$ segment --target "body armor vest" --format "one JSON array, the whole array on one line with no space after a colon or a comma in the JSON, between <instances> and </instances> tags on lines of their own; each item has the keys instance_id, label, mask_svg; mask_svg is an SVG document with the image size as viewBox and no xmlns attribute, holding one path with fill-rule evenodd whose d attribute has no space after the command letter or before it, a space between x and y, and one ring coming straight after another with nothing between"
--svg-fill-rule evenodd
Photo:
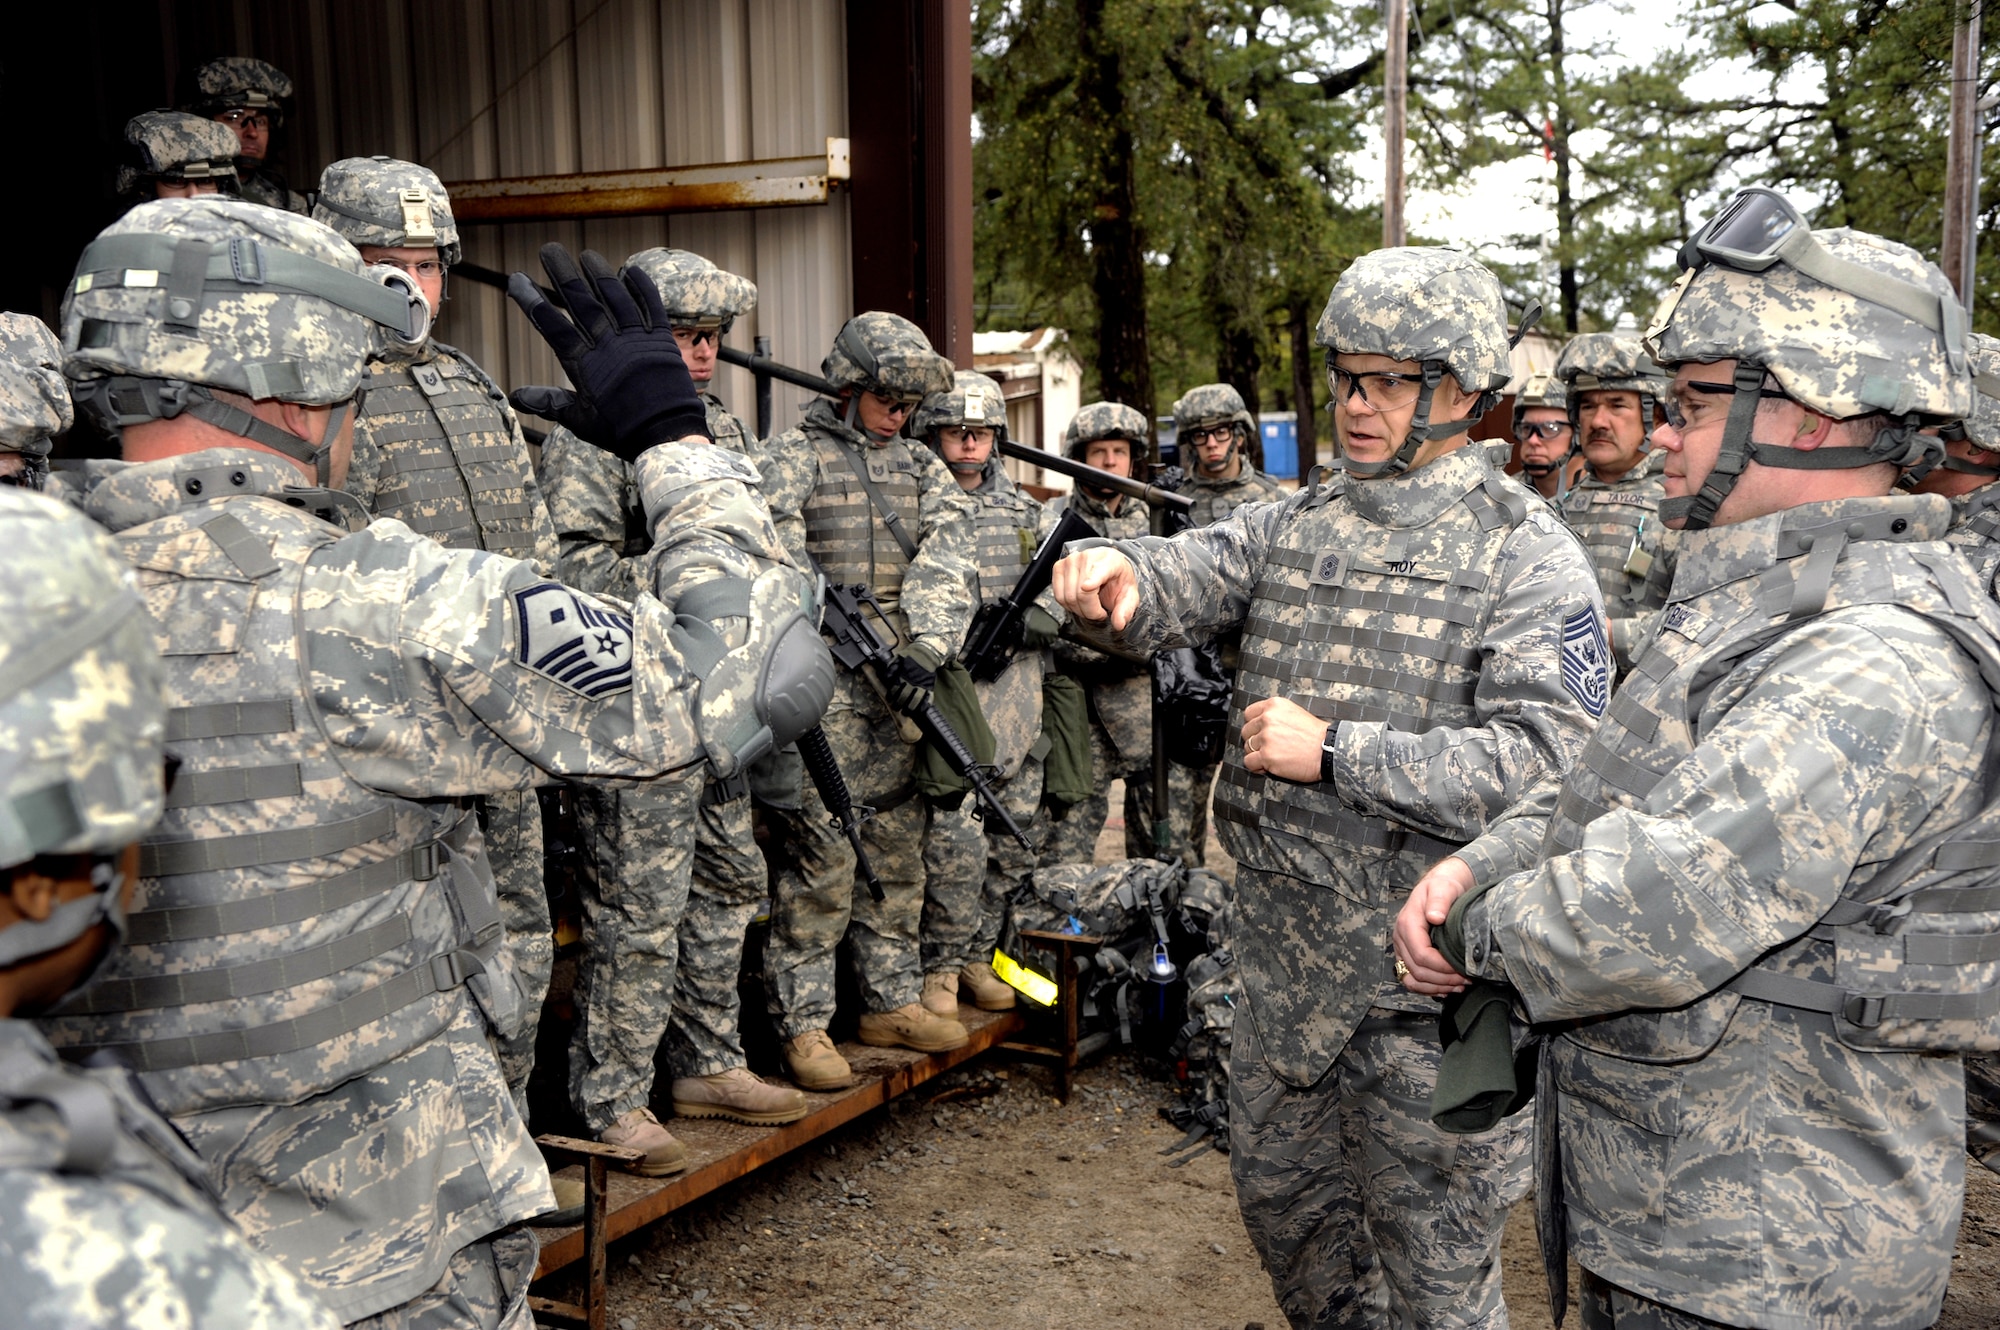
<instances>
[{"instance_id":1,"label":"body armor vest","mask_svg":"<svg viewBox=\"0 0 2000 1330\"><path fill-rule=\"evenodd\" d=\"M1585 545L1609 612L1616 616L1622 608L1655 608L1664 601L1666 586L1655 581L1655 590L1648 604L1649 575L1663 528L1657 513L1665 491L1660 475L1665 459L1664 452L1645 455L1624 478L1609 483L1592 480L1587 471L1562 499L1562 517Z\"/></svg>"},{"instance_id":2,"label":"body armor vest","mask_svg":"<svg viewBox=\"0 0 2000 1330\"><path fill-rule=\"evenodd\" d=\"M1971 565L1981 584L1991 587L1996 572L2000 572L2000 488L1990 483L1954 500L1954 524L1945 539L1958 548Z\"/></svg>"},{"instance_id":3,"label":"body armor vest","mask_svg":"<svg viewBox=\"0 0 2000 1330\"><path fill-rule=\"evenodd\" d=\"M1364 517L1343 500L1339 482L1293 498L1259 575L1243 630L1225 754L1213 806L1225 844L1240 863L1313 881L1338 880L1330 862L1357 847L1385 855L1410 849L1440 859L1457 847L1386 819L1357 813L1330 790L1250 773L1244 764L1241 730L1249 703L1284 695L1325 721L1382 722L1411 733L1476 723L1475 697L1496 564L1505 541L1526 517L1528 501L1468 450L1431 464L1462 468L1463 497L1420 528L1392 528ZM1419 541L1428 549L1422 562L1408 556Z\"/></svg>"},{"instance_id":4,"label":"body armor vest","mask_svg":"<svg viewBox=\"0 0 2000 1330\"><path fill-rule=\"evenodd\" d=\"M1289 495L1277 481L1252 467L1247 457L1242 457L1239 475L1228 481L1210 481L1192 472L1184 491L1194 502L1188 514L1190 525L1197 527L1209 526L1221 521L1246 504L1283 500Z\"/></svg>"},{"instance_id":5,"label":"body armor vest","mask_svg":"<svg viewBox=\"0 0 2000 1330\"><path fill-rule=\"evenodd\" d=\"M436 1036L460 1009L460 985L477 973L489 1018L502 1029L513 1021L511 967L500 954L502 931L474 820L457 802L416 802L379 793L350 779L317 720L297 603L308 561L342 532L273 500L241 499L195 505L120 533L121 550L137 571L168 677L167 748L182 761L160 824L144 842L127 943L100 979L59 1006L44 1023L52 1044L71 1049L112 1049L141 1074L163 1111L176 1116L243 1104L293 1103L332 1089ZM188 493L228 494L233 470L195 457L175 477Z\"/></svg>"},{"instance_id":6,"label":"body armor vest","mask_svg":"<svg viewBox=\"0 0 2000 1330\"><path fill-rule=\"evenodd\" d=\"M974 555L978 568L978 597L981 603L1002 599L1014 589L1037 547L1037 506L1000 473L971 495L979 505ZM995 764L1008 779L1017 773L1032 750L1047 751L1041 732L1044 651L1022 647L995 680L974 684L996 742Z\"/></svg>"},{"instance_id":7,"label":"body armor vest","mask_svg":"<svg viewBox=\"0 0 2000 1330\"><path fill-rule=\"evenodd\" d=\"M525 448L514 438L500 405L505 398L473 363L449 347L433 343L436 354L423 360L372 359L363 412L357 426L379 455L379 474L371 509L376 516L399 519L415 531L452 548L474 548L531 560L537 556L538 505L530 487L533 472Z\"/></svg>"},{"instance_id":8,"label":"body armor vest","mask_svg":"<svg viewBox=\"0 0 2000 1330\"><path fill-rule=\"evenodd\" d=\"M900 637L908 635L900 608L902 581L910 561L860 481L861 467L914 543L920 517L918 473L906 440L895 438L882 447L857 450L810 427L804 432L818 453L818 482L801 508L808 550L830 582L863 583L873 588Z\"/></svg>"},{"instance_id":9,"label":"body armor vest","mask_svg":"<svg viewBox=\"0 0 2000 1330\"><path fill-rule=\"evenodd\" d=\"M1721 1038L1742 996L1826 1013L1842 1042L1856 1048L2000 1049L2000 809L1991 786L1981 815L1941 836L1918 842L1872 873L1851 878L1844 896L1809 933L1767 955L1725 988L1681 1009L1616 1017L1575 1028L1567 1036L1586 1047L1648 1062L1697 1056ZM2000 652L1991 603L1959 562L1935 548L1897 540L1910 522L1895 509L1878 509L1857 520L1848 513L1780 530L1776 561L1692 600L1668 604L1653 646L1620 687L1567 777L1541 847L1543 860L1578 848L1590 823L1610 810L1642 806L1656 785L1696 748L1691 719L1737 665L1815 615L1858 606L1899 605L1950 634L1980 665L1993 699L1966 698L1966 705L1992 705L2000 696Z\"/></svg>"}]
</instances>

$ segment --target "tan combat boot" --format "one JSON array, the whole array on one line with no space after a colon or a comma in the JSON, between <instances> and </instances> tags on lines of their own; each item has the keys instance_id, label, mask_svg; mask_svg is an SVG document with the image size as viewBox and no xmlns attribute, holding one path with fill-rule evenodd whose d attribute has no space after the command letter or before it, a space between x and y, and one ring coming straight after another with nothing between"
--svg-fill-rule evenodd
<instances>
[{"instance_id":1,"label":"tan combat boot","mask_svg":"<svg viewBox=\"0 0 2000 1330\"><path fill-rule=\"evenodd\" d=\"M798 1121L809 1112L805 1096L794 1088L770 1084L741 1066L707 1077L675 1078L671 1090L673 1111L678 1117L691 1118L717 1117L752 1125L774 1125Z\"/></svg>"},{"instance_id":2,"label":"tan combat boot","mask_svg":"<svg viewBox=\"0 0 2000 1330\"><path fill-rule=\"evenodd\" d=\"M806 1091L820 1092L840 1089L851 1085L853 1077L852 1069L824 1030L806 1032L788 1041L784 1047L784 1056L791 1078Z\"/></svg>"},{"instance_id":3,"label":"tan combat boot","mask_svg":"<svg viewBox=\"0 0 2000 1330\"><path fill-rule=\"evenodd\" d=\"M555 1199L556 1209L532 1217L525 1221L528 1225L538 1227L572 1227L583 1223L586 1201L586 1191L584 1182L577 1179L551 1176L550 1182Z\"/></svg>"},{"instance_id":4,"label":"tan combat boot","mask_svg":"<svg viewBox=\"0 0 2000 1330\"><path fill-rule=\"evenodd\" d=\"M622 1114L613 1126L600 1132L597 1137L601 1142L644 1152L644 1158L637 1163L626 1166L627 1170L642 1176L664 1176L683 1171L687 1165L687 1150L659 1122L650 1110L642 1107Z\"/></svg>"},{"instance_id":5,"label":"tan combat boot","mask_svg":"<svg viewBox=\"0 0 2000 1330\"><path fill-rule=\"evenodd\" d=\"M959 974L958 979L961 990L969 992L974 1006L982 1010L993 1011L1011 1010L1016 1004L1016 991L998 977L988 962L981 961L966 965Z\"/></svg>"},{"instance_id":6,"label":"tan combat boot","mask_svg":"<svg viewBox=\"0 0 2000 1330\"><path fill-rule=\"evenodd\" d=\"M958 1008L958 976L954 973L937 973L924 975L922 986L921 1005L928 1011L941 1018L956 1020Z\"/></svg>"},{"instance_id":7,"label":"tan combat boot","mask_svg":"<svg viewBox=\"0 0 2000 1330\"><path fill-rule=\"evenodd\" d=\"M918 1001L884 1013L867 1013L860 1017L858 1037L861 1043L878 1047L904 1047L923 1052L940 1052L963 1047L969 1040L969 1033L957 1020L939 1017Z\"/></svg>"}]
</instances>

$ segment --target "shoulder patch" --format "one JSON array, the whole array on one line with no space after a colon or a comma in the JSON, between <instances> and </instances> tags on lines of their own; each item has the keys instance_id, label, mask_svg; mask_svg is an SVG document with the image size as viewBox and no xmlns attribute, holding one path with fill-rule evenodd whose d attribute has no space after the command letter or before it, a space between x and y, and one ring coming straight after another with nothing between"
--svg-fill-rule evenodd
<instances>
[{"instance_id":1,"label":"shoulder patch","mask_svg":"<svg viewBox=\"0 0 2000 1330\"><path fill-rule=\"evenodd\" d=\"M1594 609L1586 607L1564 617L1562 628L1561 671L1563 685L1593 717L1602 717L1610 691L1609 656L1602 622Z\"/></svg>"},{"instance_id":2,"label":"shoulder patch","mask_svg":"<svg viewBox=\"0 0 2000 1330\"><path fill-rule=\"evenodd\" d=\"M545 582L513 593L519 624L519 657L522 664L587 697L600 698L630 690L632 683L633 624L630 618L555 582Z\"/></svg>"}]
</instances>

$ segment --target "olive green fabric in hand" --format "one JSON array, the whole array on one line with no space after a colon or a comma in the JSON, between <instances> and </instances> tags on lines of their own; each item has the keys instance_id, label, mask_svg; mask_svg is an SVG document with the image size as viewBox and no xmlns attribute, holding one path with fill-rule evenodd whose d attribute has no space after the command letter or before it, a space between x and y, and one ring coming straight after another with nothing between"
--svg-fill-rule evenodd
<instances>
[{"instance_id":1,"label":"olive green fabric in hand","mask_svg":"<svg viewBox=\"0 0 2000 1330\"><path fill-rule=\"evenodd\" d=\"M1043 678L1043 734L1051 743L1044 760L1044 801L1054 808L1065 809L1085 801L1093 793L1087 696L1082 685L1070 676L1050 673Z\"/></svg>"},{"instance_id":2,"label":"olive green fabric in hand","mask_svg":"<svg viewBox=\"0 0 2000 1330\"><path fill-rule=\"evenodd\" d=\"M1528 1105L1534 1094L1537 1041L1530 1040L1517 1054L1512 1042L1511 990L1504 985L1473 980L1465 990L1446 998L1438 1020L1443 1053L1431 1104L1431 1119L1441 1130L1458 1135L1484 1132Z\"/></svg>"},{"instance_id":3,"label":"olive green fabric in hand","mask_svg":"<svg viewBox=\"0 0 2000 1330\"><path fill-rule=\"evenodd\" d=\"M996 751L996 742L984 715L970 672L954 660L937 668L933 686L934 704L980 765L992 765ZM920 746L916 766L916 782L919 791L933 806L956 810L971 787L970 782L954 772L944 753L928 740Z\"/></svg>"}]
</instances>

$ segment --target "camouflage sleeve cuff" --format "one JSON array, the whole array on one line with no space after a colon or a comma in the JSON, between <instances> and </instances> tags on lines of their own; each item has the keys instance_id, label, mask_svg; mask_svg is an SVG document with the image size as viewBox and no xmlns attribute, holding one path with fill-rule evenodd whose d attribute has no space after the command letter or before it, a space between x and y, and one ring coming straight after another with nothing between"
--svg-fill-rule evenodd
<instances>
[{"instance_id":1,"label":"camouflage sleeve cuff","mask_svg":"<svg viewBox=\"0 0 2000 1330\"><path fill-rule=\"evenodd\" d=\"M1485 911L1474 908L1495 883L1482 883L1468 890L1455 901L1444 924L1432 927L1432 943L1457 971L1469 977L1497 977L1484 975L1481 967L1494 953L1486 932Z\"/></svg>"},{"instance_id":2,"label":"camouflage sleeve cuff","mask_svg":"<svg viewBox=\"0 0 2000 1330\"><path fill-rule=\"evenodd\" d=\"M1510 838L1501 835L1487 834L1454 851L1454 856L1464 862L1471 871L1477 889L1482 890L1528 866L1517 862L1519 857Z\"/></svg>"}]
</instances>

